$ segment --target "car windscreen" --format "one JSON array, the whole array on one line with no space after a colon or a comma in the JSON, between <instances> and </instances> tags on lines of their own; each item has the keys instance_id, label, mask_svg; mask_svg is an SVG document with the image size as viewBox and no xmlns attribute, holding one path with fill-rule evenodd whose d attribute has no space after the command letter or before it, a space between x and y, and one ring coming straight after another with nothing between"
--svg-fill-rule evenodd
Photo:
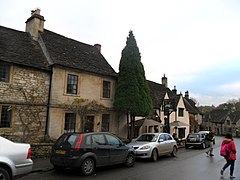
<instances>
[{"instance_id":1,"label":"car windscreen","mask_svg":"<svg viewBox=\"0 0 240 180\"><path fill-rule=\"evenodd\" d=\"M189 134L188 138L199 138L199 134Z\"/></svg>"},{"instance_id":2,"label":"car windscreen","mask_svg":"<svg viewBox=\"0 0 240 180\"><path fill-rule=\"evenodd\" d=\"M144 134L140 136L136 141L142 141L149 142L153 142L157 140L157 136L154 134Z\"/></svg>"}]
</instances>

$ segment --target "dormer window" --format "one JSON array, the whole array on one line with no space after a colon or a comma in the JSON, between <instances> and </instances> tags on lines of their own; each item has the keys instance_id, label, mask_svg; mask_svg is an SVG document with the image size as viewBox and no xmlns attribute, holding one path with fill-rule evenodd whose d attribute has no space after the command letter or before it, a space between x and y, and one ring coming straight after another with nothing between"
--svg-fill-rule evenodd
<instances>
[{"instance_id":1,"label":"dormer window","mask_svg":"<svg viewBox=\"0 0 240 180\"><path fill-rule=\"evenodd\" d=\"M184 115L184 108L178 108L178 115L179 117L183 117Z\"/></svg>"}]
</instances>

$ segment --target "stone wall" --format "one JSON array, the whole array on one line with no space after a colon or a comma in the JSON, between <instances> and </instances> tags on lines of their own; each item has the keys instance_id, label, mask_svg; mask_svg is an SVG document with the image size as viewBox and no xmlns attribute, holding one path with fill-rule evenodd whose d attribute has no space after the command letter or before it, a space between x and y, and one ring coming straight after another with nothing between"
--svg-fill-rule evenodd
<instances>
[{"instance_id":1,"label":"stone wall","mask_svg":"<svg viewBox=\"0 0 240 180\"><path fill-rule=\"evenodd\" d=\"M50 156L51 151L53 144L54 143L34 143L36 144L31 144L32 154L32 159L47 158L51 157Z\"/></svg>"},{"instance_id":2,"label":"stone wall","mask_svg":"<svg viewBox=\"0 0 240 180\"><path fill-rule=\"evenodd\" d=\"M48 98L49 82L50 77L48 73L35 69L25 68L18 66L13 66L11 75L10 79L10 83L0 83L0 102L11 103L24 103L25 99L20 89L21 88L26 91L26 93L30 94L30 92L34 90L34 96L37 97L41 97L41 101L43 100L44 103L47 103ZM40 99L37 100L40 101Z\"/></svg>"},{"instance_id":3,"label":"stone wall","mask_svg":"<svg viewBox=\"0 0 240 180\"><path fill-rule=\"evenodd\" d=\"M12 112L11 127L9 128L0 128L0 134L8 137L9 139L20 142L22 141L30 143L31 142L38 142L43 140L44 134L47 110L48 95L50 78L49 73L37 69L29 68L18 66L12 66L11 71L10 82L6 83L0 82L0 105L9 106ZM32 137L25 139L25 136L29 134Z\"/></svg>"}]
</instances>

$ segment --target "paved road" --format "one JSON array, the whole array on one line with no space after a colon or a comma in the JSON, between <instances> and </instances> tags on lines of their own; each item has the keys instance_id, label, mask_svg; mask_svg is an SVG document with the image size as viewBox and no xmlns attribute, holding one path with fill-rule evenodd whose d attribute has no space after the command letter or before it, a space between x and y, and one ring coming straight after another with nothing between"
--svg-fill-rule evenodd
<instances>
[{"instance_id":1,"label":"paved road","mask_svg":"<svg viewBox=\"0 0 240 180\"><path fill-rule=\"evenodd\" d=\"M207 157L205 153L206 150L194 148L195 149L180 149L177 158L167 157L162 157L156 162L138 160L133 168L127 168L120 165L105 168L101 168L97 170L95 175L85 177L76 172L68 171L58 173L54 171L50 171L38 173L32 173L18 180L74 180L78 179L89 180L131 180L224 180L229 179L229 168L225 173L223 178L221 178L220 173L220 168L224 165L225 161L219 154L222 137L216 137L216 144L214 148L215 157ZM238 149L239 149L238 158L235 165L235 172L236 180L240 180L240 170L239 172L240 165L239 161L240 157L240 139L235 139L236 144Z\"/></svg>"}]
</instances>

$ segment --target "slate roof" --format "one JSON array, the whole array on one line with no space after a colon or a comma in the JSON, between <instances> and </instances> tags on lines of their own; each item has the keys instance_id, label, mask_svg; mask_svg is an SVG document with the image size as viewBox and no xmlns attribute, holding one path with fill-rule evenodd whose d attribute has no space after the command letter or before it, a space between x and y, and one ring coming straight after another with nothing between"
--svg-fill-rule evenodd
<instances>
[{"instance_id":1,"label":"slate roof","mask_svg":"<svg viewBox=\"0 0 240 180\"><path fill-rule=\"evenodd\" d=\"M108 76L117 77L117 74L96 47L86 44L77 41L63 36L47 30L41 33L41 36L49 54L53 64L76 69L87 72L94 73L101 75ZM1 26L0 27L0 61L37 68L46 70L50 70L49 66L51 66L44 55L39 43L33 40L29 33L15 30Z\"/></svg>"},{"instance_id":2,"label":"slate roof","mask_svg":"<svg viewBox=\"0 0 240 180\"><path fill-rule=\"evenodd\" d=\"M102 75L117 77L117 73L114 70L109 64L97 48L91 45L86 44L66 37L55 33L45 29L41 34L41 36L44 42L51 59L55 65L60 65L65 67L74 68L82 71L94 73Z\"/></svg>"},{"instance_id":3,"label":"slate roof","mask_svg":"<svg viewBox=\"0 0 240 180\"><path fill-rule=\"evenodd\" d=\"M135 128L139 129L144 123L146 121L151 120L156 122L160 124L161 124L161 123L153 119L149 119L143 118L144 119L135 120Z\"/></svg>"},{"instance_id":4,"label":"slate roof","mask_svg":"<svg viewBox=\"0 0 240 180\"><path fill-rule=\"evenodd\" d=\"M155 82L149 81L149 80L147 81L149 86L150 91L150 95L152 99L153 104L153 108L158 108L163 104L163 100L166 93L167 92L169 96L170 99L174 99L175 101L177 100L177 96L168 88L166 88L163 84L159 84Z\"/></svg>"},{"instance_id":5,"label":"slate roof","mask_svg":"<svg viewBox=\"0 0 240 180\"><path fill-rule=\"evenodd\" d=\"M189 99L188 99L184 97L183 100L184 100L184 104L186 108L189 113L197 115L195 114L202 114L199 110L195 105L195 102L193 100Z\"/></svg>"},{"instance_id":6,"label":"slate roof","mask_svg":"<svg viewBox=\"0 0 240 180\"><path fill-rule=\"evenodd\" d=\"M29 33L23 32L0 26L0 61L8 62L9 63L13 63L30 67L38 68L40 69L49 70L48 64L46 59L38 43L33 40L32 39Z\"/></svg>"},{"instance_id":7,"label":"slate roof","mask_svg":"<svg viewBox=\"0 0 240 180\"><path fill-rule=\"evenodd\" d=\"M229 116L232 123L236 124L240 119L240 111L234 111L236 112L231 112Z\"/></svg>"},{"instance_id":8,"label":"slate roof","mask_svg":"<svg viewBox=\"0 0 240 180\"><path fill-rule=\"evenodd\" d=\"M206 119L210 118L209 119L209 121L215 123L224 123L227 118L229 115L229 110L219 109L216 109L212 110Z\"/></svg>"},{"instance_id":9,"label":"slate roof","mask_svg":"<svg viewBox=\"0 0 240 180\"><path fill-rule=\"evenodd\" d=\"M136 126L134 127L139 129L143 124L145 120L145 118L137 120L136 120L134 125Z\"/></svg>"},{"instance_id":10,"label":"slate roof","mask_svg":"<svg viewBox=\"0 0 240 180\"><path fill-rule=\"evenodd\" d=\"M232 123L235 124L240 120L240 111L236 111L232 112L230 110L222 109L215 109L213 110L203 118L205 119L203 120L208 121L208 118L210 122L217 123L221 123L223 124L227 119L231 120Z\"/></svg>"},{"instance_id":11,"label":"slate roof","mask_svg":"<svg viewBox=\"0 0 240 180\"><path fill-rule=\"evenodd\" d=\"M155 109L159 108L163 104L163 100L166 93L167 92L170 99L174 100L175 102L175 108L177 108L177 104L179 101L182 95L181 94L177 94L177 95L172 91L168 88L166 88L163 84L159 84L148 80L148 82L147 80L149 86L151 98L152 98L153 105L153 109ZM202 114L196 106L195 107L195 102L190 99L185 99L187 98L183 97L184 104L188 112L192 114Z\"/></svg>"}]
</instances>

